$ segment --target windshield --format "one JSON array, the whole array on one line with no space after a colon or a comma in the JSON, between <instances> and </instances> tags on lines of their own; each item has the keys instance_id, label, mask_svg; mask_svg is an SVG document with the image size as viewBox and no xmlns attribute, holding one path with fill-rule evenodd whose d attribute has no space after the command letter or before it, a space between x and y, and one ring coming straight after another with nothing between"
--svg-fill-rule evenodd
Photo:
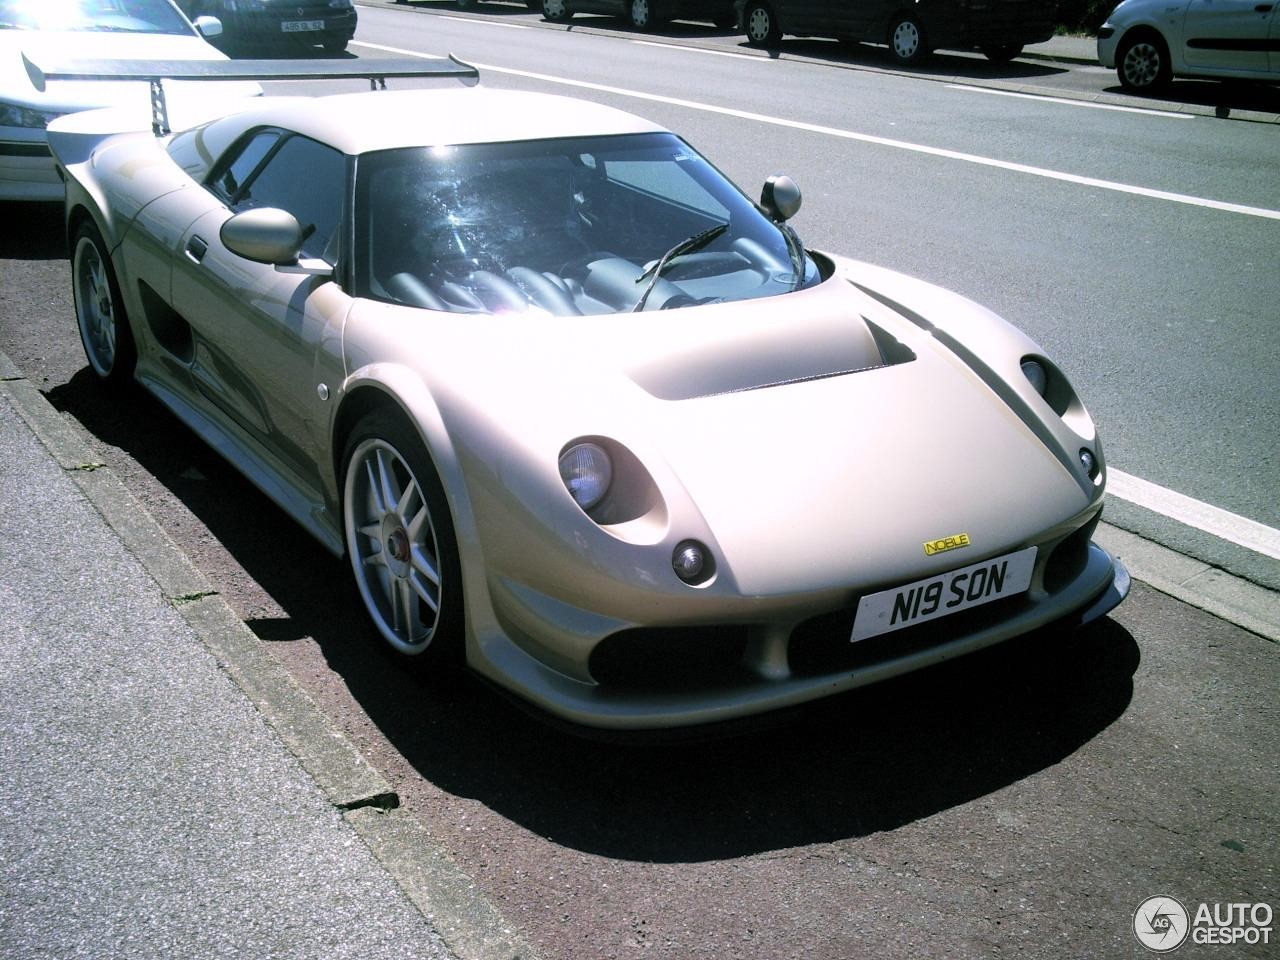
<instances>
[{"instance_id":1,"label":"windshield","mask_svg":"<svg viewBox=\"0 0 1280 960\"><path fill-rule=\"evenodd\" d=\"M356 178L356 282L361 295L440 310L476 313L541 312L559 315L591 315L669 308L777 295L818 281L818 270L807 254L794 255L786 234L711 165L673 134L637 135L387 151L359 157Z\"/></svg>"},{"instance_id":2,"label":"windshield","mask_svg":"<svg viewBox=\"0 0 1280 960\"><path fill-rule=\"evenodd\" d=\"M192 35L192 29L177 9L167 0L0 0L0 28L57 31L119 32Z\"/></svg>"}]
</instances>

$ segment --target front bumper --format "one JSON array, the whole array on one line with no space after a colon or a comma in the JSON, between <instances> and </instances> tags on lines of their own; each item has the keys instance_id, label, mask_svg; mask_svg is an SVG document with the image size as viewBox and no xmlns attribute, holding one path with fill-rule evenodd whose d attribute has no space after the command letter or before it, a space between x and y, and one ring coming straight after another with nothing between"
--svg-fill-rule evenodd
<instances>
[{"instance_id":1,"label":"front bumper","mask_svg":"<svg viewBox=\"0 0 1280 960\"><path fill-rule=\"evenodd\" d=\"M4 128L0 130L0 200L62 200L65 192L43 130L33 131Z\"/></svg>"},{"instance_id":2,"label":"front bumper","mask_svg":"<svg viewBox=\"0 0 1280 960\"><path fill-rule=\"evenodd\" d=\"M592 680L575 679L553 668L499 628L475 639L470 662L482 675L558 720L586 727L610 730L650 730L720 723L793 706L888 679L1053 626L1078 627L1103 617L1127 596L1131 582L1125 566L1087 539L1096 523L1091 522L1061 540L1059 546L1075 540L1081 556L1068 572L1053 568L1048 556L1038 563L1032 589L1026 593L854 644L849 639L857 600L823 614L785 622L623 630L612 639L637 644L632 657L642 667L633 673L596 655L611 639L599 643L591 659Z\"/></svg>"}]
</instances>

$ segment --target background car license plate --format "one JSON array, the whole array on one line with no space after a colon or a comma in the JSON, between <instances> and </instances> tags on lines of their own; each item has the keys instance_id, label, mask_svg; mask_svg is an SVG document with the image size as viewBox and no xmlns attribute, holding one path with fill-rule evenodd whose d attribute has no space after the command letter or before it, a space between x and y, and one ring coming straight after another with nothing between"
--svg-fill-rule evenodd
<instances>
[{"instance_id":1,"label":"background car license plate","mask_svg":"<svg viewBox=\"0 0 1280 960\"><path fill-rule=\"evenodd\" d=\"M281 27L284 32L298 32L323 30L324 26L324 20L307 20L305 21L286 21L282 22Z\"/></svg>"},{"instance_id":2,"label":"background car license plate","mask_svg":"<svg viewBox=\"0 0 1280 960\"><path fill-rule=\"evenodd\" d=\"M1029 586L1037 551L1035 546L922 580L863 597L860 602L855 618L851 641L857 641L907 627L1025 591Z\"/></svg>"}]
</instances>

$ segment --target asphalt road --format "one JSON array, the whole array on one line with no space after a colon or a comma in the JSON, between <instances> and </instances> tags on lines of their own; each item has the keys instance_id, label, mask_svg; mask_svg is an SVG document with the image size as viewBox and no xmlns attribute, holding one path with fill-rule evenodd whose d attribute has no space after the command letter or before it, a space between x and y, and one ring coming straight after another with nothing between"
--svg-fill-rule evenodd
<instances>
[{"instance_id":1,"label":"asphalt road","mask_svg":"<svg viewBox=\"0 0 1280 960\"><path fill-rule=\"evenodd\" d=\"M110 407L90 379L76 338L57 210L10 206L0 237L0 346L92 439L94 446L303 685L393 784L407 806L546 957L692 957L1141 956L1130 922L1142 899L1163 892L1191 902L1280 902L1277 787L1280 666L1274 645L1140 586L1112 618L1072 638L1043 636L807 710L784 726L717 742L653 746L588 743L536 723L479 683L448 689L399 671L380 654L341 562L327 555L143 393ZM485 72L487 83L571 92L614 103L680 129L743 185L785 170L807 189L798 225L807 242L919 274L987 303L1031 332L1069 372L1099 421L1114 467L1275 527L1277 483L1277 221L996 167L865 139L873 137L1272 210L1280 208L1275 128L1203 118L1180 120L986 96L932 82L803 62L749 62L555 30L521 31L405 12L362 10L361 42L458 55L519 73ZM1166 543L1272 573L1266 560L1134 508L1133 527L1155 526ZM1179 956L1267 956L1275 949L1185 946ZM742 116L741 111L857 134L859 139ZM574 89L528 72L628 90ZM690 99L734 114L635 96Z\"/></svg>"}]
</instances>

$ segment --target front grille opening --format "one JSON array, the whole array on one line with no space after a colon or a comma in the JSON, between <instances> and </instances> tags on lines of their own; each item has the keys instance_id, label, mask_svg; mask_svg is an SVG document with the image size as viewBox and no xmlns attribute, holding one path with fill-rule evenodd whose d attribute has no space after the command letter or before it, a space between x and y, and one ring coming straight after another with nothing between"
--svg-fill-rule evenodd
<instances>
[{"instance_id":1,"label":"front grille opening","mask_svg":"<svg viewBox=\"0 0 1280 960\"><path fill-rule=\"evenodd\" d=\"M1057 593L1066 587L1084 571L1088 562L1089 546L1100 518L1100 513L1083 526L1062 540L1053 550L1045 563L1043 581L1044 589L1050 593Z\"/></svg>"},{"instance_id":2,"label":"front grille opening","mask_svg":"<svg viewBox=\"0 0 1280 960\"><path fill-rule=\"evenodd\" d=\"M593 649L588 666L592 677L603 686L633 690L659 690L666 691L695 690L736 685L753 676L741 665L749 634L747 625L713 625L696 627L651 627L627 629L606 637Z\"/></svg>"},{"instance_id":3,"label":"front grille opening","mask_svg":"<svg viewBox=\"0 0 1280 960\"><path fill-rule=\"evenodd\" d=\"M795 676L813 676L852 671L920 652L993 626L1021 612L1030 603L1024 595L1009 597L951 615L857 642L850 642L857 605L804 620L792 631L789 649L789 662Z\"/></svg>"}]
</instances>

